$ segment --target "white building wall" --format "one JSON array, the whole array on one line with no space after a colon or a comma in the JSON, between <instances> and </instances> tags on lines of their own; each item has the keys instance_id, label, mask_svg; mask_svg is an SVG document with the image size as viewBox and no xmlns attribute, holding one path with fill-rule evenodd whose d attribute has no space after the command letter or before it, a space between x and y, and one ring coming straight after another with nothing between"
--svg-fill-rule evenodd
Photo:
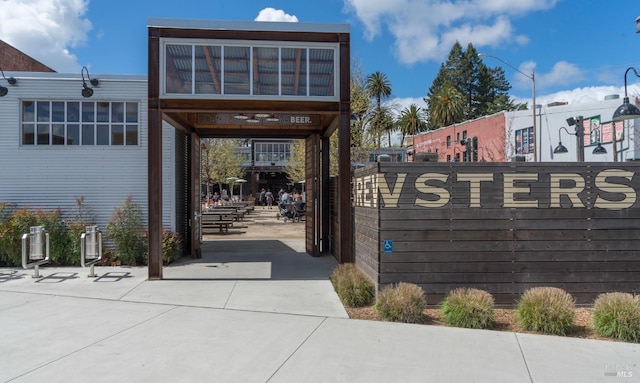
<instances>
[{"instance_id":1,"label":"white building wall","mask_svg":"<svg viewBox=\"0 0 640 383\"><path fill-rule=\"evenodd\" d=\"M586 104L572 104L557 106L543 106L538 108L536 121L537 125L537 162L577 162L577 144L574 127L568 126L566 119L582 115L585 119L599 115L601 123L610 122L614 112L624 101L620 98ZM505 125L507 141L505 145L506 149L506 158L512 158L515 154L515 131L533 126L533 115L531 110L505 112ZM633 159L640 159L639 143L635 143L636 129L640 128L640 120L630 120L624 122L624 130L623 141L618 143L618 161L625 161ZM585 146L585 162L614 162L612 142L601 144L607 149L607 154L594 155L592 153L595 146ZM569 153L559 154L553 154L554 149L558 146L559 138ZM525 154L526 161L534 161L534 154ZM589 135L589 129L585 127L585 134ZM566 128L571 135L560 128ZM632 104L636 98L630 97ZM621 122L616 127L622 127Z\"/></svg>"},{"instance_id":2,"label":"white building wall","mask_svg":"<svg viewBox=\"0 0 640 383\"><path fill-rule=\"evenodd\" d=\"M69 75L54 73L13 73L5 74L16 77L18 84L9 87L9 93L0 99L0 203L12 203L18 206L36 209L60 209L69 214L75 214L76 198L82 197L95 216L97 224L104 230L115 208L121 205L129 195L142 209L146 226L148 209L147 194L148 131L147 126L147 77L135 76L91 75L100 81L91 98L81 97L82 81L79 75ZM137 146L20 146L21 130L21 100L78 101L134 101L139 103L139 137ZM163 133L163 225L175 231L175 157L172 143L174 131L169 125L164 125Z\"/></svg>"}]
</instances>

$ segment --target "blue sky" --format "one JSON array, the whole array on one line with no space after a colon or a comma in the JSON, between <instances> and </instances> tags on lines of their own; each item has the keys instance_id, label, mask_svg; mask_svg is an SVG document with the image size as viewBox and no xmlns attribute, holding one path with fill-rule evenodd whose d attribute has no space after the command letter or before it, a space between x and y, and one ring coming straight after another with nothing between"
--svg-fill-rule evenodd
<instances>
[{"instance_id":1,"label":"blue sky","mask_svg":"<svg viewBox=\"0 0 640 383\"><path fill-rule=\"evenodd\" d=\"M0 38L61 73L79 73L82 66L87 66L92 74L147 74L147 20L155 17L184 19L290 21L317 23L346 23L350 25L352 56L367 74L377 71L387 74L392 86L392 100L403 105L413 102L421 104L441 64L445 61L453 43L457 40L465 47L471 42L478 52L496 56L527 74L535 71L538 104L545 104L553 101L588 102L600 100L607 94L623 94L623 74L629 66L640 68L640 34L636 33L635 17L640 16L640 3L627 0L347 0L299 1L225 0L138 1L134 0L0 0ZM531 79L493 58L487 57L484 62L490 66L502 66L512 86L511 95L521 102L531 102ZM629 72L629 95L640 95L640 79Z\"/></svg>"}]
</instances>

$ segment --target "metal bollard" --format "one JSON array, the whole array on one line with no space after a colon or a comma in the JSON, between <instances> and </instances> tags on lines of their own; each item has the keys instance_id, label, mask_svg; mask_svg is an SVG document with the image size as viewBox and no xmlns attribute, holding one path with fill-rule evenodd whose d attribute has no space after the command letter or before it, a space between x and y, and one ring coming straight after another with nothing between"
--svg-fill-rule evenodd
<instances>
[{"instance_id":1,"label":"metal bollard","mask_svg":"<svg viewBox=\"0 0 640 383\"><path fill-rule=\"evenodd\" d=\"M23 234L22 239L22 265L24 269L32 267L34 268L34 278L40 278L39 270L39 266L49 262L49 233L45 230L43 226L32 226L29 234ZM29 260L35 261L28 264L27 258L27 239L29 242Z\"/></svg>"},{"instance_id":2,"label":"metal bollard","mask_svg":"<svg viewBox=\"0 0 640 383\"><path fill-rule=\"evenodd\" d=\"M90 267L89 277L95 277L97 276L94 271L94 267L102 258L102 236L98 226L86 226L86 232L81 235L81 263L82 267Z\"/></svg>"}]
</instances>

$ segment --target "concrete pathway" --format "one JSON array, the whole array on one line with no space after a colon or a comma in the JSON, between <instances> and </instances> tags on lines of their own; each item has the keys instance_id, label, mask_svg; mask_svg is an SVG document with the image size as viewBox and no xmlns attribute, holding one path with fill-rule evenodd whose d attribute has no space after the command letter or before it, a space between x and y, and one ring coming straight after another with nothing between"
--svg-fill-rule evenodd
<instances>
[{"instance_id":1,"label":"concrete pathway","mask_svg":"<svg viewBox=\"0 0 640 383\"><path fill-rule=\"evenodd\" d=\"M490 331L355 320L349 319L327 278L336 265L332 257L311 258L302 251L303 239L246 241L230 240L207 242L203 248L203 259L185 260L165 268L163 281L146 281L147 269L132 267L96 267L97 278L89 278L87 269L41 267L39 279L32 278L33 270L0 269L0 382L291 382L587 382L640 381L640 345L636 344Z\"/></svg>"}]
</instances>

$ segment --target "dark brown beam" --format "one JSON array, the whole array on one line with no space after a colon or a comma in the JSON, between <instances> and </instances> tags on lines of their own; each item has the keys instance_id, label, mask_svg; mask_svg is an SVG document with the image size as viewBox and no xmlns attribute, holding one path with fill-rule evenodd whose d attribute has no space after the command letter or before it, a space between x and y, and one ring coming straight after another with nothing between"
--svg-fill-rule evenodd
<instances>
[{"instance_id":1,"label":"dark brown beam","mask_svg":"<svg viewBox=\"0 0 640 383\"><path fill-rule=\"evenodd\" d=\"M153 280L162 279L162 160L162 120L161 113L158 109L159 86L158 82L159 76L159 40L155 29L149 29L148 54L148 71L149 75L148 92L149 105L148 110L148 233L148 279Z\"/></svg>"},{"instance_id":2,"label":"dark brown beam","mask_svg":"<svg viewBox=\"0 0 640 383\"><path fill-rule=\"evenodd\" d=\"M338 112L339 107L337 102L289 101L240 100L225 100L219 99L215 100L197 99L170 99L164 98L160 100L160 108L165 112L169 112L173 111L180 112L186 111L193 112L204 112L208 113L215 112L231 111L236 112L249 112L257 110L273 112L305 113L306 112L323 113Z\"/></svg>"},{"instance_id":3,"label":"dark brown beam","mask_svg":"<svg viewBox=\"0 0 640 383\"><path fill-rule=\"evenodd\" d=\"M175 128L187 134L191 134L194 130L194 125L187 119L181 115L176 113L162 113L163 119Z\"/></svg>"},{"instance_id":4,"label":"dark brown beam","mask_svg":"<svg viewBox=\"0 0 640 383\"><path fill-rule=\"evenodd\" d=\"M350 263L354 262L353 253L353 239L352 218L351 195L351 173L350 150L351 143L350 122L350 43L348 34L340 34L340 92L338 140L339 173L338 182L338 212L340 244L338 261L341 263Z\"/></svg>"},{"instance_id":5,"label":"dark brown beam","mask_svg":"<svg viewBox=\"0 0 640 383\"><path fill-rule=\"evenodd\" d=\"M213 39L236 40L279 41L308 42L335 43L339 42L341 36L346 34L338 33L304 32L261 31L223 30L189 29L165 28L157 28L161 37L167 37L193 39Z\"/></svg>"}]
</instances>

